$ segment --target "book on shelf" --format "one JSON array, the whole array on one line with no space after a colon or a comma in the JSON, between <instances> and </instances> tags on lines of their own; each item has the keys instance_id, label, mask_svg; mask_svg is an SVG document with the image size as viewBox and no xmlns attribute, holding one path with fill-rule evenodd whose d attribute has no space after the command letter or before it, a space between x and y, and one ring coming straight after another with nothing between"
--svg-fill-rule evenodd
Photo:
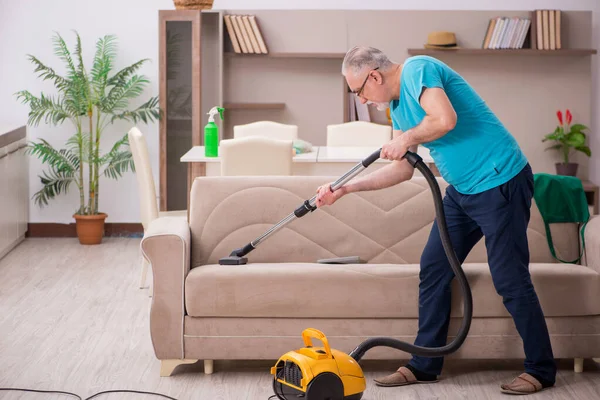
<instances>
[{"instance_id":1,"label":"book on shelf","mask_svg":"<svg viewBox=\"0 0 600 400\"><path fill-rule=\"evenodd\" d=\"M530 17L507 17L499 16L489 20L488 26L482 44L482 49L520 49L524 47L531 22Z\"/></svg>"},{"instance_id":2,"label":"book on shelf","mask_svg":"<svg viewBox=\"0 0 600 400\"><path fill-rule=\"evenodd\" d=\"M268 54L268 50L257 21L256 16L250 15L225 14L223 18L234 52L241 54Z\"/></svg>"},{"instance_id":3,"label":"book on shelf","mask_svg":"<svg viewBox=\"0 0 600 400\"><path fill-rule=\"evenodd\" d=\"M561 14L561 10L557 10L537 9L532 12L532 20L535 20L535 40L532 40L532 45L530 47L541 50L558 50L562 48Z\"/></svg>"},{"instance_id":4,"label":"book on shelf","mask_svg":"<svg viewBox=\"0 0 600 400\"><path fill-rule=\"evenodd\" d=\"M561 34L561 10L554 10L540 9L531 11L528 17L514 17L498 16L490 19L485 34L482 44L482 49L518 49L527 48L545 50L554 50L561 49L562 45Z\"/></svg>"}]
</instances>

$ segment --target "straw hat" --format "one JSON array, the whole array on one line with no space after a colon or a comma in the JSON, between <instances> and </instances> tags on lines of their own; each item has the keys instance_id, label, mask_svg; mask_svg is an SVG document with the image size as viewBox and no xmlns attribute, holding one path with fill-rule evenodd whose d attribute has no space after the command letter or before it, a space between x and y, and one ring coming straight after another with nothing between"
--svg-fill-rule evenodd
<instances>
[{"instance_id":1,"label":"straw hat","mask_svg":"<svg viewBox=\"0 0 600 400\"><path fill-rule=\"evenodd\" d=\"M455 49L460 48L457 44L456 37L454 32L439 31L435 31L428 34L427 42L423 47L430 49Z\"/></svg>"}]
</instances>

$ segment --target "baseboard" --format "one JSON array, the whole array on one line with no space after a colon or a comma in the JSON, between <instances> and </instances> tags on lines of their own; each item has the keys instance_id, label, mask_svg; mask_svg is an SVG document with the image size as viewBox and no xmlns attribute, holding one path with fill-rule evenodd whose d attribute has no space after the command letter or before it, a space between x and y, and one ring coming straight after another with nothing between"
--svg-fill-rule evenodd
<instances>
[{"instance_id":1,"label":"baseboard","mask_svg":"<svg viewBox=\"0 0 600 400\"><path fill-rule=\"evenodd\" d=\"M26 237L77 237L75 223L66 224L54 223L29 223ZM139 237L143 236L143 227L141 223L105 223L105 237Z\"/></svg>"}]
</instances>

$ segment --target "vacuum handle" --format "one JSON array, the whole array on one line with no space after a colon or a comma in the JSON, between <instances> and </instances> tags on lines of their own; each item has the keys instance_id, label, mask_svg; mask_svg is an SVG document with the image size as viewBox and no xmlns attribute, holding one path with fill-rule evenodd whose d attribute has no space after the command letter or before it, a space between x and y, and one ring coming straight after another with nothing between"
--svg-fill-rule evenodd
<instances>
[{"instance_id":1,"label":"vacuum handle","mask_svg":"<svg viewBox=\"0 0 600 400\"><path fill-rule=\"evenodd\" d=\"M378 150L374 152L369 156L362 161L362 165L366 168L368 167L374 162L378 159L380 158L380 153L382 149L383 148L379 148Z\"/></svg>"},{"instance_id":2,"label":"vacuum handle","mask_svg":"<svg viewBox=\"0 0 600 400\"><path fill-rule=\"evenodd\" d=\"M380 158L380 153L382 149L381 147L380 149L376 151L362 161L362 165L366 168L375 161ZM414 167L417 162L423 159L417 154L408 150L402 158L408 160L410 164Z\"/></svg>"},{"instance_id":3,"label":"vacuum handle","mask_svg":"<svg viewBox=\"0 0 600 400\"><path fill-rule=\"evenodd\" d=\"M302 336L304 343L306 347L312 347L312 343L311 338L319 339L323 344L326 353L329 358L332 358L331 350L327 339L324 333L316 329L312 328L307 328L302 332Z\"/></svg>"},{"instance_id":4,"label":"vacuum handle","mask_svg":"<svg viewBox=\"0 0 600 400\"><path fill-rule=\"evenodd\" d=\"M363 160L357 164L349 171L335 182L330 185L330 190L333 192L341 187L359 173L368 167L374 162L379 159L382 148L380 148L374 152ZM408 150L402 158L408 160L411 165L415 167L416 163L423 159L417 154ZM316 195L310 200L311 204L314 204L314 200L316 200Z\"/></svg>"}]
</instances>

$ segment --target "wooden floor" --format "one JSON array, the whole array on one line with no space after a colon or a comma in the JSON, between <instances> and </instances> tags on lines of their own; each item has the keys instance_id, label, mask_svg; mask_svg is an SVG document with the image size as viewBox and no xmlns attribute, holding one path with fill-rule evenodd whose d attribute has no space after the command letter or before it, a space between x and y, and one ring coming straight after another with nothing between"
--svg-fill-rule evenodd
<instances>
[{"instance_id":1,"label":"wooden floor","mask_svg":"<svg viewBox=\"0 0 600 400\"><path fill-rule=\"evenodd\" d=\"M160 366L153 353L148 330L148 310L150 302L147 290L139 289L139 238L108 238L101 246L82 246L74 239L28 239L0 262L0 387L14 387L75 392L84 399L100 391L121 389L159 392L178 399L227 400L253 399L266 400L272 393L269 369L273 362L215 362L213 375L204 375L202 362L187 366L179 366L171 378L159 378ZM364 399L505 399L511 397L500 393L499 384L512 378L521 372L522 364L518 361L498 361L482 362L448 361L440 382L426 385L416 385L400 388L379 388L373 383L372 378L391 372L400 364L394 363L366 363L364 368L368 379ZM526 398L537 399L600 399L600 367L591 360L585 360L584 373L574 374L572 360L561 361L556 388ZM70 396L0 391L0 399L70 399ZM96 397L100 399L158 399L158 396L131 394L110 394Z\"/></svg>"}]
</instances>

